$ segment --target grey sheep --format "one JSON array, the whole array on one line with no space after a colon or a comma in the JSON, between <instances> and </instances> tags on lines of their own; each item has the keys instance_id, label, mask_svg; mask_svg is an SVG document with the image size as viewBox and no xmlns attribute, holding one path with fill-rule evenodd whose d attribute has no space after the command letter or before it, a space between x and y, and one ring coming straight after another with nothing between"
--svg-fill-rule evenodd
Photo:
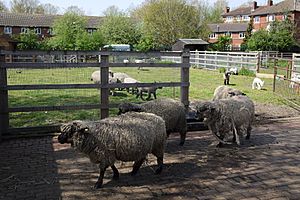
<instances>
[{"instance_id":1,"label":"grey sheep","mask_svg":"<svg viewBox=\"0 0 300 200\"><path fill-rule=\"evenodd\" d=\"M158 167L155 173L157 174L161 173L163 166L163 159L166 140L166 133L164 120L160 117L150 113L142 113L131 112L115 117L111 117L97 121L74 121L61 126L61 133L58 138L59 143L69 143L77 150L87 155L92 163L99 164L100 173L97 181L94 187L98 188L102 187L105 170L110 166L113 171L113 179L119 179L119 173L114 164L116 160L127 162L128 161L134 161L133 169L131 174L135 175L146 158L147 154L150 153L154 154L157 158Z\"/></svg>"},{"instance_id":2,"label":"grey sheep","mask_svg":"<svg viewBox=\"0 0 300 200\"><path fill-rule=\"evenodd\" d=\"M246 95L246 94L236 89L226 86L219 86L215 89L214 93L213 100L222 99L231 98L229 97L235 96L244 95L242 96Z\"/></svg>"},{"instance_id":3,"label":"grey sheep","mask_svg":"<svg viewBox=\"0 0 300 200\"><path fill-rule=\"evenodd\" d=\"M239 146L240 142L240 136L241 138L246 131L246 139L250 139L250 136L252 127L251 127L254 120L254 115L255 111L254 104L251 99L246 96L234 96L227 99L220 99L212 101L207 101L199 103L196 107L198 117L203 117L205 122L213 134L219 142L219 146L230 143L223 140L231 135L233 136L232 141L237 143Z\"/></svg>"},{"instance_id":4,"label":"grey sheep","mask_svg":"<svg viewBox=\"0 0 300 200\"><path fill-rule=\"evenodd\" d=\"M127 103L121 103L119 106L119 114L124 113L131 111L140 112L146 112L155 114L163 118L165 122L168 137L171 132L179 132L180 136L180 143L181 147L184 144L186 136L187 128L186 114L185 107L181 102L173 99L165 98L161 98L163 99L158 99L149 101L141 104Z\"/></svg>"}]
</instances>

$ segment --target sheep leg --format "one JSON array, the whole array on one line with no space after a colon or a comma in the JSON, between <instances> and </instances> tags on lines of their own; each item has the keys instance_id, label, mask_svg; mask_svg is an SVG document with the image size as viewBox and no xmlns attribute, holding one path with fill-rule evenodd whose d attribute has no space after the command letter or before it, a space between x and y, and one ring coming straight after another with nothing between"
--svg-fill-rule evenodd
<instances>
[{"instance_id":1,"label":"sheep leg","mask_svg":"<svg viewBox=\"0 0 300 200\"><path fill-rule=\"evenodd\" d=\"M250 125L247 129L246 141L247 140L251 139L250 138L251 130L252 129Z\"/></svg>"},{"instance_id":2,"label":"sheep leg","mask_svg":"<svg viewBox=\"0 0 300 200\"><path fill-rule=\"evenodd\" d=\"M162 172L163 168L163 155L161 156L157 156L157 161L158 167L155 172L155 174L160 174Z\"/></svg>"},{"instance_id":3,"label":"sheep leg","mask_svg":"<svg viewBox=\"0 0 300 200\"><path fill-rule=\"evenodd\" d=\"M132 176L136 175L139 169L143 163L146 158L143 158L134 162L133 169L131 173Z\"/></svg>"},{"instance_id":4,"label":"sheep leg","mask_svg":"<svg viewBox=\"0 0 300 200\"><path fill-rule=\"evenodd\" d=\"M148 91L148 96L146 100L150 100L151 96L151 92Z\"/></svg>"},{"instance_id":5,"label":"sheep leg","mask_svg":"<svg viewBox=\"0 0 300 200\"><path fill-rule=\"evenodd\" d=\"M118 169L114 166L116 165L112 165L111 168L113 171L113 180L118 180L119 178L119 174Z\"/></svg>"},{"instance_id":6,"label":"sheep leg","mask_svg":"<svg viewBox=\"0 0 300 200\"><path fill-rule=\"evenodd\" d=\"M106 168L102 169L100 167L100 173L97 181L94 187L96 189L101 188L102 187L104 175Z\"/></svg>"},{"instance_id":7,"label":"sheep leg","mask_svg":"<svg viewBox=\"0 0 300 200\"><path fill-rule=\"evenodd\" d=\"M180 131L180 141L179 145L182 146L183 146L185 141L186 135L186 131L182 131L181 133Z\"/></svg>"},{"instance_id":8,"label":"sheep leg","mask_svg":"<svg viewBox=\"0 0 300 200\"><path fill-rule=\"evenodd\" d=\"M155 99L157 99L156 96L156 92L154 92L153 95Z\"/></svg>"}]
</instances>

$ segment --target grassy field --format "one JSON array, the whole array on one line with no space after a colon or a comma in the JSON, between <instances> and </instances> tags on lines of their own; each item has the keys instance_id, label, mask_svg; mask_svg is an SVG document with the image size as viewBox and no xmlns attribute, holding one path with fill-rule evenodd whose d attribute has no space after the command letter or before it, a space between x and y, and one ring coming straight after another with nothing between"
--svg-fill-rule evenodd
<instances>
[{"instance_id":1,"label":"grassy field","mask_svg":"<svg viewBox=\"0 0 300 200\"><path fill-rule=\"evenodd\" d=\"M100 91L97 89L71 89L55 90L37 90L15 91L9 91L9 107L34 106L80 105L83 104L94 104L99 103L99 95ZM8 85L34 84L91 83L90 78L91 73L97 68L72 68L70 69L18 70L12 69L8 70ZM38 112L16 113L10 113L10 127L20 127L46 125L60 123L76 119L99 119L99 110L92 110L66 111ZM201 69L195 69L191 68L190 73L190 100L206 100L211 99L215 88L223 83L222 74L217 71L212 71ZM231 76L231 87L239 89L245 93L256 102L275 104L282 104L282 100L272 92L272 79L265 79L265 90L252 90L251 85L253 77L240 76L235 75ZM125 72L141 82L174 82L180 81L180 69L162 68L144 68L140 71L135 68L113 68L112 70L116 72ZM110 102L117 103L128 101L141 101L125 91L117 91L116 96L110 96ZM180 95L180 88L164 88L157 91L157 97L169 97L179 99ZM117 109L111 109L110 114L115 115Z\"/></svg>"}]
</instances>

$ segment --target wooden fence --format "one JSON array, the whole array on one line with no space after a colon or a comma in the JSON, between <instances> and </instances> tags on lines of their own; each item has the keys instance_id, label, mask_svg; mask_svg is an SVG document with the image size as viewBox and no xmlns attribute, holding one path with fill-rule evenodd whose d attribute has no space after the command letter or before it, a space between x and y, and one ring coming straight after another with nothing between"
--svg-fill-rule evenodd
<instances>
[{"instance_id":1,"label":"wooden fence","mask_svg":"<svg viewBox=\"0 0 300 200\"><path fill-rule=\"evenodd\" d=\"M7 51L1 51L0 56L0 140L5 137L17 136L21 133L29 133L53 132L58 131L59 125L35 127L21 127L16 128L10 126L9 114L16 112L58 111L65 110L96 109L100 109L100 117L101 119L109 116L109 109L118 106L109 102L109 89L114 88L147 87L151 86L164 87L180 87L180 98L184 105L188 108L189 102L189 71L190 65L189 56L189 52L149 52L145 53L135 52L113 52L85 51L53 51L49 52L39 51L17 51L13 52ZM98 67L101 72L101 84L28 84L20 84L8 85L7 69L21 69L78 68L83 68L85 67ZM9 107L9 91L34 90L69 89L90 89L93 88L99 88L99 104L72 105L46 106L33 106ZM180 82L139 83L116 83L112 84L108 82L109 78L109 67L139 67L180 68ZM181 57L182 63L135 63L111 62L110 57L130 57L135 56L140 58L144 57L153 58L151 57L174 56ZM53 59L53 57L65 58L66 57L71 57L76 54L76 58L84 58L82 59L76 59L71 62L61 59L62 60ZM16 62L15 57L19 60L25 57L27 61ZM92 57L93 59L88 60L87 57ZM51 58L51 61L44 58Z\"/></svg>"}]
</instances>

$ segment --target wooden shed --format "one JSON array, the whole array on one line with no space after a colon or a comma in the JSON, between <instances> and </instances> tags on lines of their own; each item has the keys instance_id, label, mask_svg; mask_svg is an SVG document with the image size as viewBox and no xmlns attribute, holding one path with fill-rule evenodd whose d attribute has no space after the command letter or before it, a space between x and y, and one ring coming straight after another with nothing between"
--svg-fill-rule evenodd
<instances>
[{"instance_id":1,"label":"wooden shed","mask_svg":"<svg viewBox=\"0 0 300 200\"><path fill-rule=\"evenodd\" d=\"M182 51L184 49L189 49L191 51L196 51L194 50L202 51L206 50L206 48L209 43L201 39L178 39L178 40L172 47L172 51Z\"/></svg>"}]
</instances>

